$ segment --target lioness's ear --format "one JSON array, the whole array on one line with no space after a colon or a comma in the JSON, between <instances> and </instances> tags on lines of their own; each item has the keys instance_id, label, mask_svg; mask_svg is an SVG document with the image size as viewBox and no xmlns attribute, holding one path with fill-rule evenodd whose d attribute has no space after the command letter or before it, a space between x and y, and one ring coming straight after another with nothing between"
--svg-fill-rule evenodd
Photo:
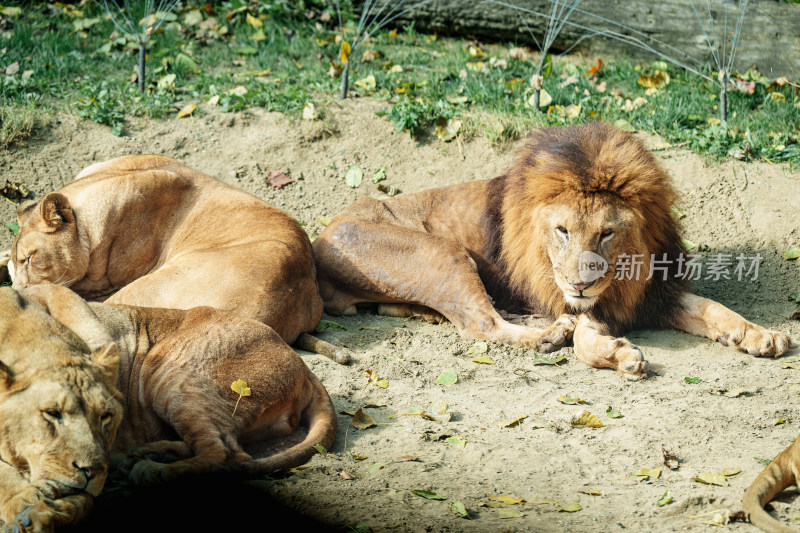
<instances>
[{"instance_id":1,"label":"lioness's ear","mask_svg":"<svg viewBox=\"0 0 800 533\"><path fill-rule=\"evenodd\" d=\"M36 205L36 202L32 200L28 200L20 204L17 209L17 216L18 224L21 226L31 213Z\"/></svg>"},{"instance_id":2,"label":"lioness's ear","mask_svg":"<svg viewBox=\"0 0 800 533\"><path fill-rule=\"evenodd\" d=\"M117 344L112 342L92 352L91 356L94 363L102 367L106 372L106 384L112 387L116 387L119 365L119 360L120 356Z\"/></svg>"},{"instance_id":3,"label":"lioness's ear","mask_svg":"<svg viewBox=\"0 0 800 533\"><path fill-rule=\"evenodd\" d=\"M0 360L0 390L7 388L11 385L13 378L13 374L9 367L4 363Z\"/></svg>"},{"instance_id":4,"label":"lioness's ear","mask_svg":"<svg viewBox=\"0 0 800 533\"><path fill-rule=\"evenodd\" d=\"M45 224L53 231L60 229L64 223L70 223L74 222L74 214L67 198L63 195L59 193L48 193L40 203L40 214Z\"/></svg>"}]
</instances>

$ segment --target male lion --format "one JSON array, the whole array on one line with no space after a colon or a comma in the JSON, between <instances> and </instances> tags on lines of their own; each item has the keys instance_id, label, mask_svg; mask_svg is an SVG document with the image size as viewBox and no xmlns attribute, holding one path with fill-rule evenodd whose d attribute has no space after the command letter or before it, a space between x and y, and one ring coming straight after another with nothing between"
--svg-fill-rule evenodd
<instances>
[{"instance_id":1,"label":"male lion","mask_svg":"<svg viewBox=\"0 0 800 533\"><path fill-rule=\"evenodd\" d=\"M773 460L751 484L746 491L743 500L743 507L749 516L750 522L765 531L772 533L797 533L798 529L783 525L768 514L762 507L790 485L797 485L800 480L800 435L796 440Z\"/></svg>"},{"instance_id":2,"label":"male lion","mask_svg":"<svg viewBox=\"0 0 800 533\"><path fill-rule=\"evenodd\" d=\"M670 327L731 344L753 355L780 356L791 346L789 336L759 327L721 305L691 293L689 284L678 272L683 249L676 222L669 214L675 195L668 176L635 136L599 122L582 126L544 129L533 134L508 173L492 180L472 182L379 200L361 199L337 217L313 243L325 311L334 314L354 313L357 302L383 302L382 312L407 315L419 305L423 314L434 310L452 322L463 335L502 341L550 352L573 336L576 356L591 366L614 368L631 380L646 376L648 366L640 350L620 335L631 328ZM541 330L510 323L500 317L491 300L499 307L558 317L551 327ZM617 279L616 268L625 257L647 258L638 275ZM669 265L665 276L650 270L650 256Z\"/></svg>"},{"instance_id":3,"label":"male lion","mask_svg":"<svg viewBox=\"0 0 800 533\"><path fill-rule=\"evenodd\" d=\"M130 305L183 309L204 305L236 313L269 324L289 345L319 324L323 308L318 289L311 245L306 233L291 216L244 192L163 156L138 155L121 157L86 167L70 184L36 202L26 202L17 209L20 229L13 243L9 268L15 289L46 281L68 286L85 298ZM302 347L322 353L340 362L347 361L347 354L306 334L301 337Z\"/></svg>"},{"instance_id":4,"label":"male lion","mask_svg":"<svg viewBox=\"0 0 800 533\"><path fill-rule=\"evenodd\" d=\"M65 287L49 284L32 286L20 291L0 287L0 511L0 524L13 531L41 531L80 520L91 508L92 498L100 493L108 474L111 457L134 456L130 479L141 484L224 468L258 475L302 464L316 452L314 445L332 446L336 430L336 414L326 390L301 359L271 328L257 321L208 307L180 310L89 304ZM309 429L302 441L269 457L252 458L242 446L292 434L302 421ZM251 389L250 395L241 398L230 386L243 378ZM180 460L166 464L152 460L175 458Z\"/></svg>"}]
</instances>

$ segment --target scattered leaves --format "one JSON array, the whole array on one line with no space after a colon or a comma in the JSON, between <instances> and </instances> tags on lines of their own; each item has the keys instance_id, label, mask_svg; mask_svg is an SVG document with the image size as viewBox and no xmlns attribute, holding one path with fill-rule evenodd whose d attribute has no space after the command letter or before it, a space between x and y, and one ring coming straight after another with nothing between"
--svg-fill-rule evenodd
<instances>
[{"instance_id":1,"label":"scattered leaves","mask_svg":"<svg viewBox=\"0 0 800 533\"><path fill-rule=\"evenodd\" d=\"M499 508L498 511L498 518L503 519L521 518L525 516L522 512L516 509L510 508Z\"/></svg>"},{"instance_id":2,"label":"scattered leaves","mask_svg":"<svg viewBox=\"0 0 800 533\"><path fill-rule=\"evenodd\" d=\"M343 65L348 62L351 51L351 46L348 41L342 40L340 47L340 63Z\"/></svg>"},{"instance_id":3,"label":"scattered leaves","mask_svg":"<svg viewBox=\"0 0 800 533\"><path fill-rule=\"evenodd\" d=\"M314 103L312 102L307 102L304 107L302 112L302 116L303 120L307 120L309 121L314 120L319 117Z\"/></svg>"},{"instance_id":4,"label":"scattered leaves","mask_svg":"<svg viewBox=\"0 0 800 533\"><path fill-rule=\"evenodd\" d=\"M356 429L363 430L377 425L377 422L369 415L363 411L363 408L359 408L353 415L352 424Z\"/></svg>"},{"instance_id":5,"label":"scattered leaves","mask_svg":"<svg viewBox=\"0 0 800 533\"><path fill-rule=\"evenodd\" d=\"M668 74L661 70L657 70L651 75L641 74L636 82L643 87L648 88L662 88L669 84L670 78Z\"/></svg>"},{"instance_id":6,"label":"scattered leaves","mask_svg":"<svg viewBox=\"0 0 800 533\"><path fill-rule=\"evenodd\" d=\"M11 182L6 179L5 185L0 188L0 196L12 201L13 202L18 202L27 197L30 193L26 186L18 182Z\"/></svg>"},{"instance_id":7,"label":"scattered leaves","mask_svg":"<svg viewBox=\"0 0 800 533\"><path fill-rule=\"evenodd\" d=\"M434 383L438 385L449 386L455 384L457 381L457 375L454 371L450 370L445 370L438 376Z\"/></svg>"},{"instance_id":8,"label":"scattered leaves","mask_svg":"<svg viewBox=\"0 0 800 533\"><path fill-rule=\"evenodd\" d=\"M345 175L345 180L346 184L352 188L357 188L361 185L363 178L363 172L358 166L352 165L347 171Z\"/></svg>"},{"instance_id":9,"label":"scattered leaves","mask_svg":"<svg viewBox=\"0 0 800 533\"><path fill-rule=\"evenodd\" d=\"M570 397L565 395L560 395L557 399L560 403L568 405L587 404L588 402L582 399Z\"/></svg>"},{"instance_id":10,"label":"scattered leaves","mask_svg":"<svg viewBox=\"0 0 800 533\"><path fill-rule=\"evenodd\" d=\"M185 118L191 116L197 107L194 103L188 104L178 111L177 118Z\"/></svg>"},{"instance_id":11,"label":"scattered leaves","mask_svg":"<svg viewBox=\"0 0 800 533\"><path fill-rule=\"evenodd\" d=\"M566 359L566 357L559 355L552 357L548 357L538 353L539 352L534 352L534 358L532 364L535 365L556 365Z\"/></svg>"},{"instance_id":12,"label":"scattered leaves","mask_svg":"<svg viewBox=\"0 0 800 533\"><path fill-rule=\"evenodd\" d=\"M472 345L468 350L466 354L482 353L486 353L488 350L488 343L484 341L479 341Z\"/></svg>"},{"instance_id":13,"label":"scattered leaves","mask_svg":"<svg viewBox=\"0 0 800 533\"><path fill-rule=\"evenodd\" d=\"M412 493L423 498L433 500L446 500L447 498L434 492L425 490L411 490Z\"/></svg>"},{"instance_id":14,"label":"scattered leaves","mask_svg":"<svg viewBox=\"0 0 800 533\"><path fill-rule=\"evenodd\" d=\"M450 503L449 506L450 511L459 516L463 518L469 519L471 518L464 505L462 502L455 500Z\"/></svg>"},{"instance_id":15,"label":"scattered leaves","mask_svg":"<svg viewBox=\"0 0 800 533\"><path fill-rule=\"evenodd\" d=\"M673 502L673 497L672 499L671 493L669 489L667 489L660 499L657 502L657 506L662 507L668 504Z\"/></svg>"},{"instance_id":16,"label":"scattered leaves","mask_svg":"<svg viewBox=\"0 0 800 533\"><path fill-rule=\"evenodd\" d=\"M642 467L637 474L633 474L641 481L652 479L659 479L661 472L661 468L650 469Z\"/></svg>"},{"instance_id":17,"label":"scattered leaves","mask_svg":"<svg viewBox=\"0 0 800 533\"><path fill-rule=\"evenodd\" d=\"M522 415L513 420L506 422L505 422L501 425L506 428L511 428L519 426L524 419L528 417L528 415Z\"/></svg>"},{"instance_id":18,"label":"scattered leaves","mask_svg":"<svg viewBox=\"0 0 800 533\"><path fill-rule=\"evenodd\" d=\"M376 87L376 80L374 75L370 74L370 75L364 78L360 79L355 82L355 85L365 90L374 90Z\"/></svg>"},{"instance_id":19,"label":"scattered leaves","mask_svg":"<svg viewBox=\"0 0 800 533\"><path fill-rule=\"evenodd\" d=\"M499 496L489 495L488 494L488 498L493 501L501 503L505 505L514 505L524 503L525 499L521 497L511 494Z\"/></svg>"},{"instance_id":20,"label":"scattered leaves","mask_svg":"<svg viewBox=\"0 0 800 533\"><path fill-rule=\"evenodd\" d=\"M327 449L322 445L320 444L316 444L313 446L317 451L317 452L321 454L322 455L327 455L328 453Z\"/></svg>"},{"instance_id":21,"label":"scattered leaves","mask_svg":"<svg viewBox=\"0 0 800 533\"><path fill-rule=\"evenodd\" d=\"M662 450L663 464L671 470L678 470L679 466L680 459L662 446Z\"/></svg>"},{"instance_id":22,"label":"scattered leaves","mask_svg":"<svg viewBox=\"0 0 800 533\"><path fill-rule=\"evenodd\" d=\"M386 179L386 166L383 166L378 169L374 174L372 180L373 183L377 183Z\"/></svg>"},{"instance_id":23,"label":"scattered leaves","mask_svg":"<svg viewBox=\"0 0 800 533\"><path fill-rule=\"evenodd\" d=\"M784 252L784 258L788 260L793 260L799 258L800 258L800 247L794 247Z\"/></svg>"},{"instance_id":24,"label":"scattered leaves","mask_svg":"<svg viewBox=\"0 0 800 533\"><path fill-rule=\"evenodd\" d=\"M624 416L617 409L613 409L612 406L608 406L605 412L606 412L607 416L614 419L618 418L622 418Z\"/></svg>"},{"instance_id":25,"label":"scattered leaves","mask_svg":"<svg viewBox=\"0 0 800 533\"><path fill-rule=\"evenodd\" d=\"M268 173L267 178L267 183L271 186L277 188L281 188L284 186L293 182L291 178L282 172L276 170Z\"/></svg>"},{"instance_id":26,"label":"scattered leaves","mask_svg":"<svg viewBox=\"0 0 800 533\"><path fill-rule=\"evenodd\" d=\"M692 480L707 484L725 487L729 486L729 484L726 480L726 476L721 473L713 473L703 472L692 478Z\"/></svg>"},{"instance_id":27,"label":"scattered leaves","mask_svg":"<svg viewBox=\"0 0 800 533\"><path fill-rule=\"evenodd\" d=\"M576 512L582 510L582 506L579 505L578 502L572 502L562 506L557 506L557 511L560 512L571 512L569 513Z\"/></svg>"},{"instance_id":28,"label":"scattered leaves","mask_svg":"<svg viewBox=\"0 0 800 533\"><path fill-rule=\"evenodd\" d=\"M684 381L687 383L692 384L698 384L702 382L702 378L698 377L684 377Z\"/></svg>"},{"instance_id":29,"label":"scattered leaves","mask_svg":"<svg viewBox=\"0 0 800 533\"><path fill-rule=\"evenodd\" d=\"M471 361L472 362L479 364L485 364L492 365L497 364L488 356L482 356L480 357L472 358Z\"/></svg>"},{"instance_id":30,"label":"scattered leaves","mask_svg":"<svg viewBox=\"0 0 800 533\"><path fill-rule=\"evenodd\" d=\"M571 422L571 426L574 428L597 428L604 427L604 424L599 420L597 416L587 411L583 411L578 417L574 418Z\"/></svg>"}]
</instances>

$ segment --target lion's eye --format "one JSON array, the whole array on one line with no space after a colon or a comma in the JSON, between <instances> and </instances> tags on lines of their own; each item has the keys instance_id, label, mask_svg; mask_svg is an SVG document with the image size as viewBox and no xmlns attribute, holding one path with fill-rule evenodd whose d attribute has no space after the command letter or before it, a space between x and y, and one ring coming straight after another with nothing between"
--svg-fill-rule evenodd
<instances>
[{"instance_id":1,"label":"lion's eye","mask_svg":"<svg viewBox=\"0 0 800 533\"><path fill-rule=\"evenodd\" d=\"M602 231L600 235L601 236L601 240L609 237L614 234L613 230L610 229L606 229Z\"/></svg>"},{"instance_id":2,"label":"lion's eye","mask_svg":"<svg viewBox=\"0 0 800 533\"><path fill-rule=\"evenodd\" d=\"M42 411L46 418L52 419L58 422L62 422L62 413L58 409L50 408L51 409L46 409Z\"/></svg>"},{"instance_id":3,"label":"lion's eye","mask_svg":"<svg viewBox=\"0 0 800 533\"><path fill-rule=\"evenodd\" d=\"M101 421L105 423L111 420L113 416L113 413L109 411L110 412L106 412L101 415Z\"/></svg>"},{"instance_id":4,"label":"lion's eye","mask_svg":"<svg viewBox=\"0 0 800 533\"><path fill-rule=\"evenodd\" d=\"M557 226L556 231L561 235L564 237L568 237L569 234L567 230L562 226Z\"/></svg>"}]
</instances>

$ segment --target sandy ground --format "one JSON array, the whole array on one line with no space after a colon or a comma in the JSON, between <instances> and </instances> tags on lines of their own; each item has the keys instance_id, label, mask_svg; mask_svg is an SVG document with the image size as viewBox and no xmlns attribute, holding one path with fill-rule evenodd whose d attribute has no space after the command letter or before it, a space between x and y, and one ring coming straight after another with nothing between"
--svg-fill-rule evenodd
<instances>
[{"instance_id":1,"label":"sandy ground","mask_svg":"<svg viewBox=\"0 0 800 533\"><path fill-rule=\"evenodd\" d=\"M132 520L148 521L147 513L166 506L177 521L225 517L254 531L273 521L277 513L294 513L339 529L410 531L713 531L714 511L739 509L742 493L764 465L796 437L800 423L800 369L784 367L786 358L800 354L797 348L780 360L758 359L709 341L673 331L633 331L628 337L642 348L653 369L648 379L630 384L613 371L592 369L575 359L569 346L556 353L567 358L558 365L534 365L533 352L489 342L487 353L469 354L475 340L460 338L452 325L386 318L365 309L353 318L323 317L347 327L320 334L329 341L350 347L356 358L346 367L318 355L303 354L304 360L324 382L340 415L337 442L328 455L316 457L309 467L277 479L235 486L215 479L195 486L196 494L182 501L176 496L187 487L139 492L136 499L114 498L114 491L99 500L90 524L99 529L135 505ZM387 181L404 192L496 176L509 166L517 144L496 151L483 139L443 144L435 140L419 144L374 113L384 104L363 98L330 105L322 121L292 121L281 115L257 110L225 115L203 107L200 117L128 124L124 137L114 137L107 128L66 116L23 146L0 152L2 178L27 184L35 197L59 188L89 164L128 153L165 154L252 193L296 216L312 236L321 231L320 218L330 217L364 195L383 197L370 177L385 165ZM779 165L710 162L683 150L660 149L656 153L679 187L686 239L708 247L711 252L763 256L757 280L700 281L694 285L697 293L717 300L761 325L787 331L800 342L800 322L789 318L799 307L788 299L800 293L800 262L784 260L782 252L800 244L800 173ZM800 498L790 489L770 506L784 521L800 526ZM718 473L725 469L739 469L723 488L692 480L701 473ZM570 421L585 410L599 417L604 428L573 428ZM365 180L357 190L346 186L343 175L352 164L364 169ZM275 169L285 172L295 181L280 189L266 185L267 174ZM360 408L376 421L372 428L356 430L350 414ZM457 373L457 383L447 386L434 383L445 369ZM663 464L662 446L681 460L674 471ZM411 413L417 408L432 414L445 403L447 414L433 420ZM14 207L4 202L0 207L2 222L14 221ZM370 382L364 374L369 369L388 382L386 389ZM750 524L734 522L724 527L733 531L756 531ZM524 503L506 504L490 498L511 495L524 499ZM584 400L584 404L566 405L557 401L561 395ZM661 470L657 478L637 476L642 468ZM433 500L415 494L415 490L434 492L445 499ZM487 354L496 364L476 364L471 358ZM611 405L623 417L611 419L605 411ZM470 519L453 511L461 501ZM658 503L668 490L672 501L660 507ZM652 147L663 148L658 138L647 138ZM582 508L572 513L565 509L574 501ZM2 248L9 246L11 235L2 235ZM700 377L700 384L686 383L685 377Z\"/></svg>"}]
</instances>

